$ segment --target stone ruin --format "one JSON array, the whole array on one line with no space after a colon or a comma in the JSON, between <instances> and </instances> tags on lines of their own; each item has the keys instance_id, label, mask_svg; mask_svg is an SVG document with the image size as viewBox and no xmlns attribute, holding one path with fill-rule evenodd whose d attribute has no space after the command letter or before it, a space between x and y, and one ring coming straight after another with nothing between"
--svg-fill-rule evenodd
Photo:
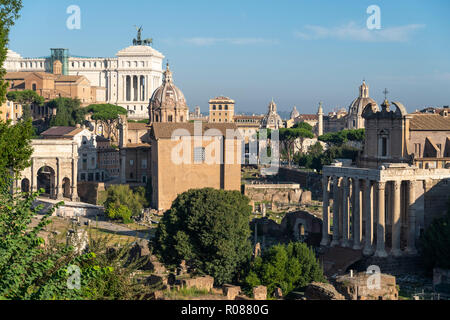
<instances>
[{"instance_id":1,"label":"stone ruin","mask_svg":"<svg viewBox=\"0 0 450 320\"><path fill-rule=\"evenodd\" d=\"M350 274L337 277L335 286L337 291L338 291L348 300L398 300L398 295L399 295L396 283L396 278L390 275L377 273L376 274L364 273L358 273L354 274L351 270Z\"/></svg>"},{"instance_id":2,"label":"stone ruin","mask_svg":"<svg viewBox=\"0 0 450 320\"><path fill-rule=\"evenodd\" d=\"M68 246L73 246L75 251L77 254L81 254L87 250L89 245L89 237L87 231L80 229L70 229L67 233L66 238L66 242Z\"/></svg>"}]
</instances>

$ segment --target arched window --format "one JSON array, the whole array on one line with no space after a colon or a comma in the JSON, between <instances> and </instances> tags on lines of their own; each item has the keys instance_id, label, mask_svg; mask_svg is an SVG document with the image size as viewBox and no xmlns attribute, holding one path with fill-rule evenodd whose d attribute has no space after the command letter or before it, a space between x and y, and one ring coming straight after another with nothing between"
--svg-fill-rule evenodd
<instances>
[{"instance_id":1,"label":"arched window","mask_svg":"<svg viewBox=\"0 0 450 320\"><path fill-rule=\"evenodd\" d=\"M37 91L37 87L36 83L33 83L32 86L32 90L36 92Z\"/></svg>"}]
</instances>

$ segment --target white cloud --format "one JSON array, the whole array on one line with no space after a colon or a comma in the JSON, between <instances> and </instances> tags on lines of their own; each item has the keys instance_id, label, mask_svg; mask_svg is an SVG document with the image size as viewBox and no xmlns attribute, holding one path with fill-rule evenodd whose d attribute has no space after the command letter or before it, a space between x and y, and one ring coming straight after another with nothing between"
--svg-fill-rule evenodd
<instances>
[{"instance_id":1,"label":"white cloud","mask_svg":"<svg viewBox=\"0 0 450 320\"><path fill-rule=\"evenodd\" d=\"M230 38L198 37L194 37L192 38L187 38L183 40L184 42L195 45L200 46L208 46L223 43L223 44L238 45L266 44L274 44L279 42L273 39L255 38Z\"/></svg>"},{"instance_id":2,"label":"white cloud","mask_svg":"<svg viewBox=\"0 0 450 320\"><path fill-rule=\"evenodd\" d=\"M425 25L421 24L411 24L402 26L392 27L376 30L369 30L368 28L359 26L355 22L351 22L346 25L327 28L328 27L308 25L304 27L304 31L295 32L295 37L306 40L327 39L327 38L343 40L350 40L366 42L405 42L409 40L415 31L425 28Z\"/></svg>"}]
</instances>

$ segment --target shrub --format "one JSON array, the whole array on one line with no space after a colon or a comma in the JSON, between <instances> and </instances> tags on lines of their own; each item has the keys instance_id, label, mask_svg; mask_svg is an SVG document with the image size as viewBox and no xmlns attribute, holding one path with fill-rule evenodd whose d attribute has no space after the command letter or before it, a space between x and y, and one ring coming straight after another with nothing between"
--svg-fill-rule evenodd
<instances>
[{"instance_id":1,"label":"shrub","mask_svg":"<svg viewBox=\"0 0 450 320\"><path fill-rule=\"evenodd\" d=\"M312 282L326 282L322 269L315 256L314 252L303 243L296 242L285 245L277 245L272 247L261 256L263 257L257 257L252 263L250 271L245 279L245 286L249 292L255 286L263 285L268 287L268 292L271 293L279 286L285 295L295 290L306 286Z\"/></svg>"},{"instance_id":2,"label":"shrub","mask_svg":"<svg viewBox=\"0 0 450 320\"><path fill-rule=\"evenodd\" d=\"M201 274L206 274L214 277L217 285L236 280L241 269L248 265L252 250L249 239L250 235L249 218L251 214L251 208L249 204L249 199L237 191L231 191L217 190L209 189L191 190L180 195L173 203L171 209L166 212L160 223L156 233L155 242L155 250L165 264L174 266L185 260Z\"/></svg>"}]
</instances>

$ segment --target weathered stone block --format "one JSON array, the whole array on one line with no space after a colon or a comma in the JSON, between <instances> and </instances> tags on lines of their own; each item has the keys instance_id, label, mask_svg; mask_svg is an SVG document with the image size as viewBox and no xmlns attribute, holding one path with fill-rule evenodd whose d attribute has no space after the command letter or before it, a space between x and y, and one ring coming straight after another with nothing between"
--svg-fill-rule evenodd
<instances>
[{"instance_id":1,"label":"weathered stone block","mask_svg":"<svg viewBox=\"0 0 450 320\"><path fill-rule=\"evenodd\" d=\"M267 287L263 286L259 286L254 288L253 289L253 296L255 300L267 300Z\"/></svg>"},{"instance_id":2,"label":"weathered stone block","mask_svg":"<svg viewBox=\"0 0 450 320\"><path fill-rule=\"evenodd\" d=\"M330 284L323 283L313 282L307 288L305 292L305 296L307 300L345 300L344 296L342 295Z\"/></svg>"},{"instance_id":3,"label":"weathered stone block","mask_svg":"<svg viewBox=\"0 0 450 320\"><path fill-rule=\"evenodd\" d=\"M181 281L183 286L188 289L191 288L196 288L200 290L205 290L209 292L211 292L212 289L214 284L214 278L209 276L204 276L206 277L199 277L190 279L186 279Z\"/></svg>"},{"instance_id":4,"label":"weathered stone block","mask_svg":"<svg viewBox=\"0 0 450 320\"><path fill-rule=\"evenodd\" d=\"M225 284L223 287L223 293L227 298L229 300L235 300L236 296L238 296L241 292L241 288L242 287Z\"/></svg>"}]
</instances>

